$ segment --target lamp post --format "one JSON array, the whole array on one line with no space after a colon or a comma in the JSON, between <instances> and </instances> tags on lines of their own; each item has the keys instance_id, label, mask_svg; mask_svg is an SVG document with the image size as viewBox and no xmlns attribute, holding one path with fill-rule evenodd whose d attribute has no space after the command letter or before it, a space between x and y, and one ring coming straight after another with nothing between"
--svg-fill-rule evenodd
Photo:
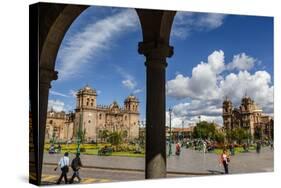
<instances>
[{"instance_id":1,"label":"lamp post","mask_svg":"<svg viewBox=\"0 0 281 188\"><path fill-rule=\"evenodd\" d=\"M182 142L184 138L184 120L182 120L182 134L181 132Z\"/></svg>"},{"instance_id":2,"label":"lamp post","mask_svg":"<svg viewBox=\"0 0 281 188\"><path fill-rule=\"evenodd\" d=\"M172 154L171 141L172 143L171 130L171 114L172 110L173 109L169 108L169 151L168 156L171 156Z\"/></svg>"},{"instance_id":3,"label":"lamp post","mask_svg":"<svg viewBox=\"0 0 281 188\"><path fill-rule=\"evenodd\" d=\"M81 154L80 153L80 144L81 140L82 132L81 128L83 124L83 113L81 108L80 116L80 120L77 136L77 153Z\"/></svg>"}]
</instances>

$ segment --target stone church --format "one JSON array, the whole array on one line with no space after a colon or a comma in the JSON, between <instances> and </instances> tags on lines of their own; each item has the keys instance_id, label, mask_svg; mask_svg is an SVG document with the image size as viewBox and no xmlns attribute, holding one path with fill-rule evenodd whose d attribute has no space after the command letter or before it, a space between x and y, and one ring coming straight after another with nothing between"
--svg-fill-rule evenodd
<instances>
[{"instance_id":1,"label":"stone church","mask_svg":"<svg viewBox=\"0 0 281 188\"><path fill-rule=\"evenodd\" d=\"M47 124L46 139L49 140L54 136L58 139L63 141L68 140L76 140L79 129L84 132L84 137L87 142L96 141L101 140L102 131L106 130L110 133L111 132L121 132L125 140L132 140L139 137L139 100L135 96L131 95L125 99L123 107L119 106L116 101L109 105L97 105L97 94L96 90L86 85L85 87L79 90L76 95L76 108L74 113L66 114L63 112L48 112L47 120Z\"/></svg>"},{"instance_id":2,"label":"stone church","mask_svg":"<svg viewBox=\"0 0 281 188\"><path fill-rule=\"evenodd\" d=\"M223 126L226 131L228 130L232 130L236 128L242 128L246 129L254 138L255 132L256 134L259 129L261 136L263 138L273 139L273 118L270 116L263 114L263 112L261 108L248 96L244 96L241 101L241 104L239 108L234 108L231 101L227 98L223 101L223 115L222 113L223 121Z\"/></svg>"}]
</instances>

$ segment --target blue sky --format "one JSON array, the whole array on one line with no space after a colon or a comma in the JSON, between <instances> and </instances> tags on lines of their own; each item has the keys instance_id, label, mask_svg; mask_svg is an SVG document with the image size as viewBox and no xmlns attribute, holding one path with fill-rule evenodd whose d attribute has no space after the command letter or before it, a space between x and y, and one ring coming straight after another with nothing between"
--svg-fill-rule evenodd
<instances>
[{"instance_id":1,"label":"blue sky","mask_svg":"<svg viewBox=\"0 0 281 188\"><path fill-rule=\"evenodd\" d=\"M170 43L174 48L174 54L172 58L167 59L168 63L166 80L167 108L173 107L172 122L174 126L179 126L184 119L186 125L198 120L199 115L203 119L221 124L221 105L223 98L227 95L237 107L242 98L246 93L253 98L266 114L273 115L273 18L269 17L244 16L187 12L178 12L174 21ZM144 64L145 58L137 52L138 42L142 41L141 29L135 9L127 9L92 6L82 13L71 26L65 36L57 56L55 69L59 71L59 77L57 81L53 81L49 97L49 108L68 111L75 109L75 92L87 84L96 89L99 95L97 99L97 104L110 104L115 99L121 106L126 96L133 94L140 98L141 111L141 119L145 119L145 68Z\"/></svg>"}]
</instances>

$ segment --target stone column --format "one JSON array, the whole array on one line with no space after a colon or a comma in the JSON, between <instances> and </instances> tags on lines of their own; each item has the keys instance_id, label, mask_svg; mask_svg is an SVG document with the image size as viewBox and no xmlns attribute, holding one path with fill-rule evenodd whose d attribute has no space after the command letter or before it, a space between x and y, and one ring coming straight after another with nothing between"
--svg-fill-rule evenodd
<instances>
[{"instance_id":1,"label":"stone column","mask_svg":"<svg viewBox=\"0 0 281 188\"><path fill-rule=\"evenodd\" d=\"M44 147L45 136L46 122L47 117L48 101L49 90L51 87L51 81L57 79L57 71L55 71L51 69L44 68L40 68L39 73L39 114L38 136L38 164L38 181L41 182L42 168L43 163Z\"/></svg>"},{"instance_id":2,"label":"stone column","mask_svg":"<svg viewBox=\"0 0 281 188\"><path fill-rule=\"evenodd\" d=\"M165 114L166 110L165 101L165 69L167 65L166 57L171 57L173 53L173 47L159 42L139 42L139 53L144 55L146 58L145 66L146 65L146 129L146 146L145 169L145 179L162 178L166 178L166 147L165 124Z\"/></svg>"}]
</instances>

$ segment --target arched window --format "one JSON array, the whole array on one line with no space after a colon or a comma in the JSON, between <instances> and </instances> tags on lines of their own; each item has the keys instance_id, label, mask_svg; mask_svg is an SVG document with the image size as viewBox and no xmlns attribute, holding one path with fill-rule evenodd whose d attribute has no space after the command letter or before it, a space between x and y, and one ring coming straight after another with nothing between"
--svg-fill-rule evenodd
<instances>
[{"instance_id":1,"label":"arched window","mask_svg":"<svg viewBox=\"0 0 281 188\"><path fill-rule=\"evenodd\" d=\"M91 106L93 106L93 102L92 101Z\"/></svg>"},{"instance_id":2,"label":"arched window","mask_svg":"<svg viewBox=\"0 0 281 188\"><path fill-rule=\"evenodd\" d=\"M88 120L88 123L91 123L91 120Z\"/></svg>"},{"instance_id":3,"label":"arched window","mask_svg":"<svg viewBox=\"0 0 281 188\"><path fill-rule=\"evenodd\" d=\"M53 122L53 120L49 120L51 121L48 123L52 124Z\"/></svg>"},{"instance_id":4,"label":"arched window","mask_svg":"<svg viewBox=\"0 0 281 188\"><path fill-rule=\"evenodd\" d=\"M124 120L125 118L125 122L127 120L127 116L125 114Z\"/></svg>"},{"instance_id":5,"label":"arched window","mask_svg":"<svg viewBox=\"0 0 281 188\"><path fill-rule=\"evenodd\" d=\"M102 114L100 112L99 117L100 121L102 118Z\"/></svg>"}]
</instances>

